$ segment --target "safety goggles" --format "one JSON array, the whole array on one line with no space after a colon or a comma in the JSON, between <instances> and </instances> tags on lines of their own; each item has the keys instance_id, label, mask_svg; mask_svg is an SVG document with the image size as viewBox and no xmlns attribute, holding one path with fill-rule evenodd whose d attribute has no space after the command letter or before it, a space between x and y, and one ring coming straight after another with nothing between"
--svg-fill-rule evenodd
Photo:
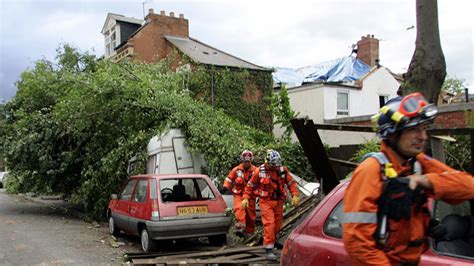
<instances>
[{"instance_id":1,"label":"safety goggles","mask_svg":"<svg viewBox=\"0 0 474 266\"><path fill-rule=\"evenodd\" d=\"M273 159L268 162L270 166L277 167L282 165L282 160L279 158L275 158Z\"/></svg>"},{"instance_id":2,"label":"safety goggles","mask_svg":"<svg viewBox=\"0 0 474 266\"><path fill-rule=\"evenodd\" d=\"M406 116L410 118L416 116L422 112L424 108L425 108L431 105L429 103L426 99L421 93L416 92L408 95L402 99L401 104L400 102L399 112Z\"/></svg>"}]
</instances>

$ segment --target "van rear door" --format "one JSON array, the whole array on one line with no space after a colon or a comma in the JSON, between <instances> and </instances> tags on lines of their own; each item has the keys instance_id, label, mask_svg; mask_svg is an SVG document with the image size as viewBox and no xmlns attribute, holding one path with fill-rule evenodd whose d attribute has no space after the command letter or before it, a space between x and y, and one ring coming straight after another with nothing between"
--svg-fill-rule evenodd
<instances>
[{"instance_id":1,"label":"van rear door","mask_svg":"<svg viewBox=\"0 0 474 266\"><path fill-rule=\"evenodd\" d=\"M193 173L194 171L194 165L192 155L187 149L188 144L187 143L185 137L173 137L172 141L173 143L173 149L174 151L177 170L177 173L181 174L182 173Z\"/></svg>"}]
</instances>

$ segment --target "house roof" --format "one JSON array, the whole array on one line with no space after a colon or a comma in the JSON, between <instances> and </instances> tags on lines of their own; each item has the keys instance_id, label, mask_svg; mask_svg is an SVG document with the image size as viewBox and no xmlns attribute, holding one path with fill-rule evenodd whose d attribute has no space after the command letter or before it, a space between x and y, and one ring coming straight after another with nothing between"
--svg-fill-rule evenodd
<instances>
[{"instance_id":1,"label":"house roof","mask_svg":"<svg viewBox=\"0 0 474 266\"><path fill-rule=\"evenodd\" d=\"M106 27L110 19L115 19L116 21L120 21L134 24L143 25L143 24L145 21L141 19L137 19L132 17L126 17L120 14L108 13L102 29L100 33L104 33Z\"/></svg>"},{"instance_id":2,"label":"house roof","mask_svg":"<svg viewBox=\"0 0 474 266\"><path fill-rule=\"evenodd\" d=\"M277 68L277 71L273 73L274 84L282 84L280 83L290 84L294 86L299 86L304 83L323 82L351 82L359 79L371 70L369 66L360 60L351 56L340 58L334 60L328 61L315 65L307 66L299 69Z\"/></svg>"},{"instance_id":3,"label":"house roof","mask_svg":"<svg viewBox=\"0 0 474 266\"><path fill-rule=\"evenodd\" d=\"M166 39L173 44L176 48L195 61L201 63L211 65L233 67L257 70L266 71L273 71L270 69L266 68L256 65L217 49L192 38L169 36L165 36Z\"/></svg>"}]
</instances>

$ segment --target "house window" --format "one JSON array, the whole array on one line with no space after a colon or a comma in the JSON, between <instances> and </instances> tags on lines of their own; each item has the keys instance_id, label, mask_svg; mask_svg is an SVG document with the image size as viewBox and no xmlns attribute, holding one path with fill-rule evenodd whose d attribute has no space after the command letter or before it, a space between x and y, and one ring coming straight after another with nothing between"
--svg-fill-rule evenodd
<instances>
[{"instance_id":1,"label":"house window","mask_svg":"<svg viewBox=\"0 0 474 266\"><path fill-rule=\"evenodd\" d=\"M382 107L385 105L388 100L388 96L386 95L379 95L379 106Z\"/></svg>"},{"instance_id":2,"label":"house window","mask_svg":"<svg viewBox=\"0 0 474 266\"><path fill-rule=\"evenodd\" d=\"M349 93L347 92L337 92L337 115L349 115Z\"/></svg>"},{"instance_id":3,"label":"house window","mask_svg":"<svg viewBox=\"0 0 474 266\"><path fill-rule=\"evenodd\" d=\"M116 46L116 34L114 31L111 37L111 44L112 52L113 50Z\"/></svg>"}]
</instances>

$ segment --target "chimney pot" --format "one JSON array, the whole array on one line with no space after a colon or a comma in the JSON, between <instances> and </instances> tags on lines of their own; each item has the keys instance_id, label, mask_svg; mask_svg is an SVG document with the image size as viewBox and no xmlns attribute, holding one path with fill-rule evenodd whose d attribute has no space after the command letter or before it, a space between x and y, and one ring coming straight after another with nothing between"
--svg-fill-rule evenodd
<instances>
[{"instance_id":1,"label":"chimney pot","mask_svg":"<svg viewBox=\"0 0 474 266\"><path fill-rule=\"evenodd\" d=\"M170 17L175 17L175 16L174 12L170 12L170 16L169 14Z\"/></svg>"},{"instance_id":2,"label":"chimney pot","mask_svg":"<svg viewBox=\"0 0 474 266\"><path fill-rule=\"evenodd\" d=\"M165 16L166 14L164 10L162 10L160 11L160 15L161 15Z\"/></svg>"},{"instance_id":3,"label":"chimney pot","mask_svg":"<svg viewBox=\"0 0 474 266\"><path fill-rule=\"evenodd\" d=\"M184 14L179 14L179 18L184 19Z\"/></svg>"},{"instance_id":4,"label":"chimney pot","mask_svg":"<svg viewBox=\"0 0 474 266\"><path fill-rule=\"evenodd\" d=\"M154 14L154 9L152 8L149 9L149 14Z\"/></svg>"}]
</instances>

